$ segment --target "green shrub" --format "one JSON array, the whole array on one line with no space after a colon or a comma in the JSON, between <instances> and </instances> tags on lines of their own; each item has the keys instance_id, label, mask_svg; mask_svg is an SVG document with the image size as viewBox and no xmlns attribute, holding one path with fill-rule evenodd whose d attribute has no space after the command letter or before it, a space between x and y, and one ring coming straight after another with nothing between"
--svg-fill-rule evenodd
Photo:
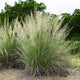
<instances>
[{"instance_id":1,"label":"green shrub","mask_svg":"<svg viewBox=\"0 0 80 80\"><path fill-rule=\"evenodd\" d=\"M65 30L66 32L66 27L65 27L61 29L60 30L60 26L62 22L59 23L57 18L56 20L55 18L53 25L52 27L52 25L49 18L44 16L39 15L37 14L35 18L33 16L26 18L26 21L23 26L23 29L20 34L23 34L23 36L19 36L22 38L20 38L22 43L21 42L22 46L22 51L21 58L22 62L27 66L25 68L28 73L32 75L43 75L58 74L65 75L67 72L66 65L68 60L67 59L66 54L65 56L66 51L67 51L65 47L67 46L62 44L64 43L60 43L60 39L61 41L65 41L66 34Z\"/></svg>"},{"instance_id":2,"label":"green shrub","mask_svg":"<svg viewBox=\"0 0 80 80\"><path fill-rule=\"evenodd\" d=\"M75 41L79 41L80 39L80 34L79 33L76 33L72 34L71 40Z\"/></svg>"}]
</instances>

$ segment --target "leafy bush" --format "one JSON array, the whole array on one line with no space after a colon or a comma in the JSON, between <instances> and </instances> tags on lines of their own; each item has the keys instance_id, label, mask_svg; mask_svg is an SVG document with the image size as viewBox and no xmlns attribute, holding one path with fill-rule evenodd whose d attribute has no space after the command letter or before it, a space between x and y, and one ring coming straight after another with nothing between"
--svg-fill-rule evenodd
<instances>
[{"instance_id":1,"label":"leafy bush","mask_svg":"<svg viewBox=\"0 0 80 80\"><path fill-rule=\"evenodd\" d=\"M75 33L74 35L73 33L71 40L75 41L79 41L80 39L79 40L80 34L79 33Z\"/></svg>"},{"instance_id":2,"label":"leafy bush","mask_svg":"<svg viewBox=\"0 0 80 80\"><path fill-rule=\"evenodd\" d=\"M56 74L65 75L67 72L66 68L65 64L66 65L68 60L67 59L66 54L65 56L66 51L67 51L65 47L67 45L62 45L62 43L60 43L60 39L61 41L65 41L66 34L65 30L66 32L66 27L65 27L61 29L60 30L60 26L62 22L59 23L58 19L56 18L53 22L54 22L52 26L52 23L51 24L50 19L46 16L43 15L43 16L37 14L36 17L30 16L32 17L27 17L25 20L25 22L23 26L23 30L21 31L20 32L21 35L24 35L22 36L19 36L21 40L22 50L21 48L22 54L20 55L21 57L22 62L27 66L25 67L28 73L32 75L45 75Z\"/></svg>"}]
</instances>

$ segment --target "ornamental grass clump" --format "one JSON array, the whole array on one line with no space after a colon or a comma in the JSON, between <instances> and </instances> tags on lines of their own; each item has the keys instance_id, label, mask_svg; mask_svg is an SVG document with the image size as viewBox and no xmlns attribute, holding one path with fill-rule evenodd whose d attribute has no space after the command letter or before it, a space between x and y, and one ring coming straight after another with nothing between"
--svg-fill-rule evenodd
<instances>
[{"instance_id":1,"label":"ornamental grass clump","mask_svg":"<svg viewBox=\"0 0 80 80\"><path fill-rule=\"evenodd\" d=\"M20 46L18 38L14 30L13 31L11 27L10 26L7 30L6 25L5 28L1 28L0 31L0 63L2 67L7 68L12 68L19 67L18 63L19 64L18 58L21 57L16 53L21 52L19 50Z\"/></svg>"},{"instance_id":2,"label":"ornamental grass clump","mask_svg":"<svg viewBox=\"0 0 80 80\"><path fill-rule=\"evenodd\" d=\"M54 19L53 23L51 23L50 18L46 17L48 16L37 14L35 17L31 15L31 16L26 17L24 24L23 22L23 27L19 34L21 34L21 36L19 36L19 37L21 41L22 48L21 50L22 54L20 54L21 58L21 61L26 65L25 68L27 72L31 75L49 75L56 74L65 75L67 72L66 66L67 62L68 61L65 53L68 51L67 50L65 47L66 45L63 44L63 45L59 42L64 41L65 41L66 36L66 32L67 28L65 27L64 27L60 29L60 28L62 21L61 22L57 19L59 18Z\"/></svg>"}]
</instances>

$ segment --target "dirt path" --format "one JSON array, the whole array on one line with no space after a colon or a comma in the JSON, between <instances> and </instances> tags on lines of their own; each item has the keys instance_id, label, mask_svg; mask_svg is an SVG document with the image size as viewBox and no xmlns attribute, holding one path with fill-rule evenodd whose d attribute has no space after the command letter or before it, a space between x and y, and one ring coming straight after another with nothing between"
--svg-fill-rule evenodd
<instances>
[{"instance_id":1,"label":"dirt path","mask_svg":"<svg viewBox=\"0 0 80 80\"><path fill-rule=\"evenodd\" d=\"M68 69L69 71L69 75L66 77L54 76L56 77L50 76L52 77L43 77L35 78L31 76L27 76L23 70L19 70L13 69L11 70L4 70L0 71L0 80L80 80L80 72L75 70Z\"/></svg>"}]
</instances>

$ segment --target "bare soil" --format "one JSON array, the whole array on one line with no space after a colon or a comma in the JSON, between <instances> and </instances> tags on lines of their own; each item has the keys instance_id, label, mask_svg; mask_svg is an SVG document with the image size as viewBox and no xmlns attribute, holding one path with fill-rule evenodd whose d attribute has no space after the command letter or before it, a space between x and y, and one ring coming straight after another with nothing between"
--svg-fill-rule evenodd
<instances>
[{"instance_id":1,"label":"bare soil","mask_svg":"<svg viewBox=\"0 0 80 80\"><path fill-rule=\"evenodd\" d=\"M80 72L75 70L69 69L68 68L69 74L70 75L64 76L50 76L38 77L28 76L24 71L24 70L13 69L9 70L11 69L7 70L1 70L0 73L0 80L80 80Z\"/></svg>"}]
</instances>

